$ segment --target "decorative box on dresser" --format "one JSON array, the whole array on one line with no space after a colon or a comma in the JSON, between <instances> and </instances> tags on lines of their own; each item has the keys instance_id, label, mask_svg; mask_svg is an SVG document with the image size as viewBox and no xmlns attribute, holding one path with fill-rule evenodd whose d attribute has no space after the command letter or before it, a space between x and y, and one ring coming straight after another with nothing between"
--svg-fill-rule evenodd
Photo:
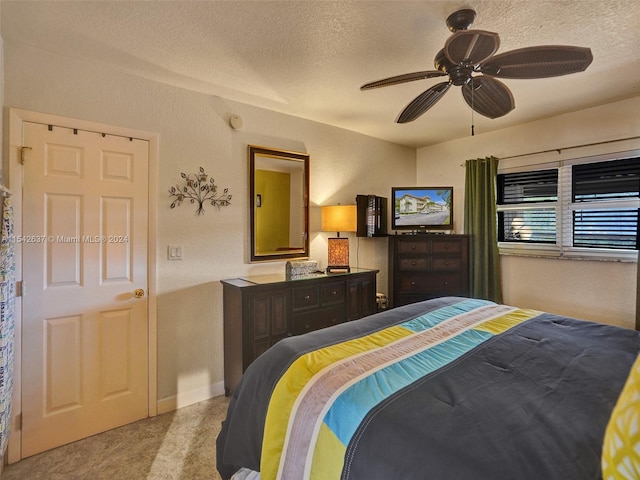
<instances>
[{"instance_id":1,"label":"decorative box on dresser","mask_svg":"<svg viewBox=\"0 0 640 480\"><path fill-rule=\"evenodd\" d=\"M253 360L278 341L289 336L301 334L347 321L355 320L376 313L376 275L379 270L351 269L351 272L325 274L321 273L290 279L283 274L264 275L222 280L224 309L224 370L225 394L229 395L236 386L245 370Z\"/></svg>"},{"instance_id":2,"label":"decorative box on dresser","mask_svg":"<svg viewBox=\"0 0 640 480\"><path fill-rule=\"evenodd\" d=\"M449 295L469 296L469 266L468 261L469 239L468 235L448 234L414 234L412 235L395 235L389 236L389 266L390 290L389 295L392 307L395 307L436 297Z\"/></svg>"}]
</instances>

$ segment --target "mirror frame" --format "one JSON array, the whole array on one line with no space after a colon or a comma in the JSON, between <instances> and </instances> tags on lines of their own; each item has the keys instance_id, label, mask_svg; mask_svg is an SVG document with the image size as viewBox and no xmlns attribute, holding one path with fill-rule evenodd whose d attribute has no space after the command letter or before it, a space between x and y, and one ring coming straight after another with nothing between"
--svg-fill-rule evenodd
<instances>
[{"instance_id":1,"label":"mirror frame","mask_svg":"<svg viewBox=\"0 0 640 480\"><path fill-rule=\"evenodd\" d=\"M249 165L249 199L250 221L250 262L268 261L301 258L308 258L309 254L309 165L310 155L305 153L282 150L252 145L248 145ZM256 251L256 230L255 226L256 218L256 202L255 179L256 156L264 156L277 159L303 162L303 202L304 216L303 220L304 232L304 239L302 248L291 253L258 254Z\"/></svg>"}]
</instances>

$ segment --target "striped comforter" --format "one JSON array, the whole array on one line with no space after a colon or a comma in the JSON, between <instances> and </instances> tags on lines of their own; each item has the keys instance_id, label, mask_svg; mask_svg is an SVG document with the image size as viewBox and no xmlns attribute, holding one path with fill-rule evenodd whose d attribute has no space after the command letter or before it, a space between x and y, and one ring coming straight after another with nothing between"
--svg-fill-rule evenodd
<instances>
[{"instance_id":1,"label":"striped comforter","mask_svg":"<svg viewBox=\"0 0 640 480\"><path fill-rule=\"evenodd\" d=\"M234 394L218 442L218 470L225 479L241 466L260 471L262 479L416 479L420 478L483 479L511 478L580 479L599 478L599 460L604 427L640 345L638 332L569 319L481 300L447 297L391 310L365 319L282 341L251 365Z\"/></svg>"}]
</instances>

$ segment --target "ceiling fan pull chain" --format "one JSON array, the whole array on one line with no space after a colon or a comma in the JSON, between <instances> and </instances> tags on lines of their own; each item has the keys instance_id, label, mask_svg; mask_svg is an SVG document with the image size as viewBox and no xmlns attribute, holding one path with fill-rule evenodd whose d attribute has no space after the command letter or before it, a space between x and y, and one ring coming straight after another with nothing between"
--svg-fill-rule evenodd
<instances>
[{"instance_id":1,"label":"ceiling fan pull chain","mask_svg":"<svg viewBox=\"0 0 640 480\"><path fill-rule=\"evenodd\" d=\"M474 89L475 91L474 84L474 80L472 76L471 78L471 136L474 136Z\"/></svg>"}]
</instances>

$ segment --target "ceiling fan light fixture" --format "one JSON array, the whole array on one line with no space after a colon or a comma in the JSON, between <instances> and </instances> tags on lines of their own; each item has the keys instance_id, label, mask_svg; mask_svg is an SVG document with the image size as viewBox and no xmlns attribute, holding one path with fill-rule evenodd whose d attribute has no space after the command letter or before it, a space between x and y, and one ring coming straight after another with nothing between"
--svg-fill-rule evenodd
<instances>
[{"instance_id":1,"label":"ceiling fan light fixture","mask_svg":"<svg viewBox=\"0 0 640 480\"><path fill-rule=\"evenodd\" d=\"M463 66L456 66L448 71L450 78L452 84L456 86L460 86L464 85L470 81L472 74L472 68Z\"/></svg>"}]
</instances>

